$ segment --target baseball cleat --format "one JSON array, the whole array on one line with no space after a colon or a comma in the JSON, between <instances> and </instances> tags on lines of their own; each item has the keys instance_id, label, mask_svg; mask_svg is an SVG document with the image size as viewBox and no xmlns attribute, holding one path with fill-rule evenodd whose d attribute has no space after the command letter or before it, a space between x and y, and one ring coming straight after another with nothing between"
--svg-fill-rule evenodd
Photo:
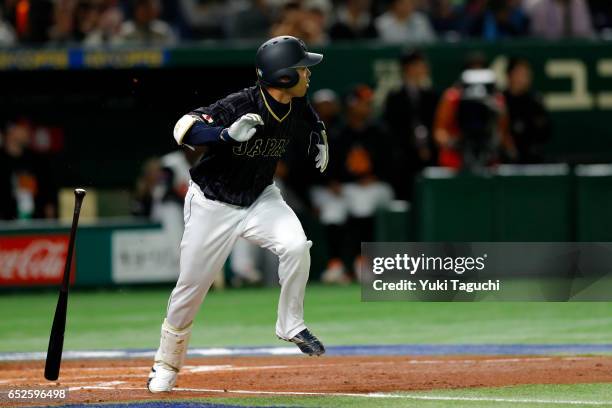
<instances>
[{"instance_id":1,"label":"baseball cleat","mask_svg":"<svg viewBox=\"0 0 612 408\"><path fill-rule=\"evenodd\" d=\"M325 353L325 349L323 345L308 329L305 329L299 333L291 339L287 341L294 343L298 346L303 353L312 356L319 356Z\"/></svg>"},{"instance_id":2,"label":"baseball cleat","mask_svg":"<svg viewBox=\"0 0 612 408\"><path fill-rule=\"evenodd\" d=\"M152 393L169 392L172 390L176 383L178 372L167 368L159 364L155 364L151 369L148 380L147 385L148 390Z\"/></svg>"}]
</instances>

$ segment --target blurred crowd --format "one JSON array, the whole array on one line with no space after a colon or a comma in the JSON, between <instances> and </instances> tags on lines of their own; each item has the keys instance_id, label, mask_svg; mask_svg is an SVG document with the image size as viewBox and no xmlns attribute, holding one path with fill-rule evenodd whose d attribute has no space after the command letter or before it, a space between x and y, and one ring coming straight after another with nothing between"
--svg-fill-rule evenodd
<instances>
[{"instance_id":1,"label":"blurred crowd","mask_svg":"<svg viewBox=\"0 0 612 408\"><path fill-rule=\"evenodd\" d=\"M612 35L612 2L608 0L340 0L1 0L0 5L0 46L55 44L80 44L86 46L141 45L173 45L180 41L223 40L260 40L280 34L298 36L312 46L322 46L334 41L375 40L385 43L431 42L437 40L453 41L464 38L495 40L528 36L548 39L608 37Z\"/></svg>"}]
</instances>

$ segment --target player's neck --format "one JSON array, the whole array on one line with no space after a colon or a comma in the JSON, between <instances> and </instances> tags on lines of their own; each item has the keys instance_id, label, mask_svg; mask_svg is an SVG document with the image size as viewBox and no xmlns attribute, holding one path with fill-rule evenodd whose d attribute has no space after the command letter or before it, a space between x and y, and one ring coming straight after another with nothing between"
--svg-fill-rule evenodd
<instances>
[{"instance_id":1,"label":"player's neck","mask_svg":"<svg viewBox=\"0 0 612 408\"><path fill-rule=\"evenodd\" d=\"M292 96L287 91L280 89L270 87L266 87L265 89L268 94L276 101L283 104L287 104L291 102Z\"/></svg>"}]
</instances>

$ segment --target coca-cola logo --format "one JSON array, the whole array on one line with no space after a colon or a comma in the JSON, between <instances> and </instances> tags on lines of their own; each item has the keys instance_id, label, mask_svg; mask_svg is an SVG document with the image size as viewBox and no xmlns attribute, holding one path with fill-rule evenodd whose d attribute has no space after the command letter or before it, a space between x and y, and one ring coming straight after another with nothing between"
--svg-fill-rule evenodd
<instances>
[{"instance_id":1,"label":"coca-cola logo","mask_svg":"<svg viewBox=\"0 0 612 408\"><path fill-rule=\"evenodd\" d=\"M45 239L43 238L30 239L24 238L15 238L10 241L5 241L0 244L0 282L59 282L62 277L65 260L67 252L68 242L64 236Z\"/></svg>"}]
</instances>

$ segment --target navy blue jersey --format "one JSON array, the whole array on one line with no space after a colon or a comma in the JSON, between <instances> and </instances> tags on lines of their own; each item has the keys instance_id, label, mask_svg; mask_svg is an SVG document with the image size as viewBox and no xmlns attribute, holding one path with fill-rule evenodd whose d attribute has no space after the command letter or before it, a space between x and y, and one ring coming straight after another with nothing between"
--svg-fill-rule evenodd
<instances>
[{"instance_id":1,"label":"navy blue jersey","mask_svg":"<svg viewBox=\"0 0 612 408\"><path fill-rule=\"evenodd\" d=\"M233 142L227 135L207 144L204 155L198 163L190 169L191 179L198 185L207 198L239 206L250 206L266 187L272 183L277 163L286 150L288 144L292 138L318 136L319 119L306 98L293 98L290 106L283 110L266 92L257 85L232 94L206 107L199 108L189 113L201 119L209 127L218 129L227 128L240 117L248 113L258 113L264 121L264 126L257 126L257 131L251 139L241 143ZM189 132L196 132L193 128Z\"/></svg>"}]
</instances>

